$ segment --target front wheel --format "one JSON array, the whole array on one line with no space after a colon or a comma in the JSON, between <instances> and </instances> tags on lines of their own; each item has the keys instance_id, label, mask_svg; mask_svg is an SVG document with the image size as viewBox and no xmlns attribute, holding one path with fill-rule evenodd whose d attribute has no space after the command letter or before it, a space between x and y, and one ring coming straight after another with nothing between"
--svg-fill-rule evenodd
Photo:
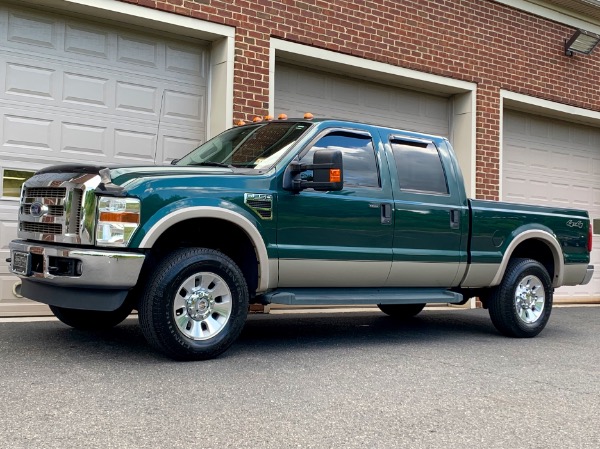
<instances>
[{"instance_id":1,"label":"front wheel","mask_svg":"<svg viewBox=\"0 0 600 449\"><path fill-rule=\"evenodd\" d=\"M422 311L426 304L379 304L377 305L381 311L390 316L397 319L407 319L411 318L415 316Z\"/></svg>"},{"instance_id":2,"label":"front wheel","mask_svg":"<svg viewBox=\"0 0 600 449\"><path fill-rule=\"evenodd\" d=\"M546 325L550 316L553 302L553 289L549 274L543 265L533 259L513 259L509 263L501 283L493 289L489 297L489 313L494 325L499 332L509 337L529 338L534 337L540 333Z\"/></svg>"},{"instance_id":3,"label":"front wheel","mask_svg":"<svg viewBox=\"0 0 600 449\"><path fill-rule=\"evenodd\" d=\"M249 296L246 281L239 267L228 257L217 251L199 248L176 249L158 264L141 298L139 310L139 318L142 331L151 345L171 358L182 360L202 360L212 358L225 351L232 344L242 331L247 315Z\"/></svg>"},{"instance_id":4,"label":"front wheel","mask_svg":"<svg viewBox=\"0 0 600 449\"><path fill-rule=\"evenodd\" d=\"M50 305L50 309L59 320L65 324L79 330L103 330L112 328L122 322L132 312L133 308L129 303L126 303L115 311L103 311L83 310L73 309Z\"/></svg>"}]
</instances>

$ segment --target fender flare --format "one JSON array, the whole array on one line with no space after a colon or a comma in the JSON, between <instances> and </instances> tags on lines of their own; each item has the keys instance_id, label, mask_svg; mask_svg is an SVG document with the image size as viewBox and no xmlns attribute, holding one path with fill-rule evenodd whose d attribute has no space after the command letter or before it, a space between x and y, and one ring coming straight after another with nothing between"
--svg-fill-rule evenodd
<instances>
[{"instance_id":1,"label":"fender flare","mask_svg":"<svg viewBox=\"0 0 600 449\"><path fill-rule=\"evenodd\" d=\"M163 217L150 228L140 243L139 248L151 248L162 234L168 229L176 224L189 219L204 218L211 218L224 220L236 225L244 231L254 246L258 261L258 275L259 275L257 292L267 291L269 284L269 260L267 250L262 237L255 225L245 217L237 212L222 208L210 206L196 206L177 210Z\"/></svg>"},{"instance_id":2,"label":"fender flare","mask_svg":"<svg viewBox=\"0 0 600 449\"><path fill-rule=\"evenodd\" d=\"M555 288L562 285L564 276L564 263L561 246L555 237L547 231L539 230L527 230L517 235L510 243L506 249L501 263L495 277L491 282L491 286L499 285L503 277L510 259L517 246L527 240L535 239L544 242L549 248L552 254L554 261L554 278L551 283Z\"/></svg>"}]
</instances>

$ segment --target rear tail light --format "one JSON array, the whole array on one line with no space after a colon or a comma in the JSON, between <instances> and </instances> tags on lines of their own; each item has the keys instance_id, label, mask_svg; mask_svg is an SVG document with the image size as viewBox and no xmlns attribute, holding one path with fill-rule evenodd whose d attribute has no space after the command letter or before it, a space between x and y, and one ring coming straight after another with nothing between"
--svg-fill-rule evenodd
<instances>
[{"instance_id":1,"label":"rear tail light","mask_svg":"<svg viewBox=\"0 0 600 449\"><path fill-rule=\"evenodd\" d=\"M592 251L593 233L592 224L590 223L588 231L588 239L587 248L588 252L590 252Z\"/></svg>"}]
</instances>

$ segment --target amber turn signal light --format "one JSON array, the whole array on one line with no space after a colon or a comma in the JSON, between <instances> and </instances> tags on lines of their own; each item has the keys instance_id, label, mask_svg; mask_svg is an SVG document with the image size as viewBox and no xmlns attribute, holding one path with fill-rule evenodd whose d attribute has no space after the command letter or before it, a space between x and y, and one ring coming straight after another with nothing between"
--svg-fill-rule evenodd
<instances>
[{"instance_id":1,"label":"amber turn signal light","mask_svg":"<svg viewBox=\"0 0 600 449\"><path fill-rule=\"evenodd\" d=\"M339 169L330 169L329 178L329 182L341 182L341 170Z\"/></svg>"},{"instance_id":2,"label":"amber turn signal light","mask_svg":"<svg viewBox=\"0 0 600 449\"><path fill-rule=\"evenodd\" d=\"M99 221L105 222L128 223L133 223L138 224L140 219L139 213L123 212L107 212L101 211L99 214Z\"/></svg>"}]
</instances>

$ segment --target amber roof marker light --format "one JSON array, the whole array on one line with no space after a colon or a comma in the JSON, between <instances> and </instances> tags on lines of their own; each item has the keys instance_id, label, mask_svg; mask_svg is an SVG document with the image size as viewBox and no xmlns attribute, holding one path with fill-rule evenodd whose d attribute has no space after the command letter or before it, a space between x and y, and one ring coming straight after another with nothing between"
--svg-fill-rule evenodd
<instances>
[{"instance_id":1,"label":"amber roof marker light","mask_svg":"<svg viewBox=\"0 0 600 449\"><path fill-rule=\"evenodd\" d=\"M314 117L314 115L312 113L308 112L307 111L304 115L304 119L308 120L312 120Z\"/></svg>"},{"instance_id":2,"label":"amber roof marker light","mask_svg":"<svg viewBox=\"0 0 600 449\"><path fill-rule=\"evenodd\" d=\"M282 113L278 115L278 119L281 120L286 120L288 118L287 114L283 113Z\"/></svg>"}]
</instances>

